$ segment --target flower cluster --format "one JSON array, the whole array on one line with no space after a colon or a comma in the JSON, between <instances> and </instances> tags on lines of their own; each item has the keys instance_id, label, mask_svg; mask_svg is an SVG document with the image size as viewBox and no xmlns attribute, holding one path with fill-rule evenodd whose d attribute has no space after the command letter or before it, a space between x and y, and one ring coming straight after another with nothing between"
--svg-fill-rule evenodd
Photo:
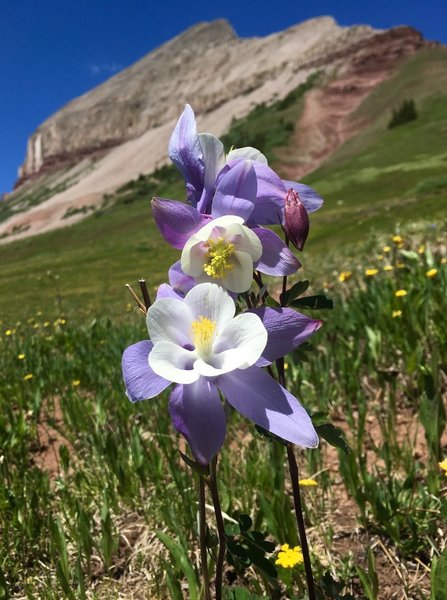
<instances>
[{"instance_id":1,"label":"flower cluster","mask_svg":"<svg viewBox=\"0 0 447 600\"><path fill-rule=\"evenodd\" d=\"M150 339L128 347L123 354L122 366L127 395L132 402L153 398L173 384L169 400L169 410L174 428L186 438L197 461L206 466L224 444L227 418L222 399L264 429L290 442L311 448L317 446L318 438L309 416L299 402L264 369L308 339L321 325L321 321L312 319L286 307L251 306L237 315L236 298L250 289L254 273L281 276L293 275L301 265L286 243L266 225L281 225L288 241L299 249L303 248L309 229L308 213L318 209L323 201L313 190L302 184L282 180L268 167L266 157L254 148L233 149L226 156L221 140L210 134L198 134L193 110L187 105L176 125L169 144L169 156L185 178L187 203L154 197L152 204L154 219L164 239L181 252L181 257L168 271L169 284L159 286L156 301L147 311L147 326Z\"/></svg>"}]
</instances>

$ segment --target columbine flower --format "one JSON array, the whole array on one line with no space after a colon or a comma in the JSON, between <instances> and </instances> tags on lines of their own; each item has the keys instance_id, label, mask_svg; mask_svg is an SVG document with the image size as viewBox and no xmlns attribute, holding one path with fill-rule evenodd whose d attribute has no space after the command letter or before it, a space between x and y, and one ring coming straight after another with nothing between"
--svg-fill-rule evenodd
<instances>
[{"instance_id":1,"label":"columbine flower","mask_svg":"<svg viewBox=\"0 0 447 600\"><path fill-rule=\"evenodd\" d=\"M437 271L438 272L436 268L432 268L426 272L426 276L429 278L433 278L437 275Z\"/></svg>"},{"instance_id":2,"label":"columbine flower","mask_svg":"<svg viewBox=\"0 0 447 600\"><path fill-rule=\"evenodd\" d=\"M288 441L307 447L317 447L318 439L309 416L297 400L260 367L267 366L299 345L321 326L321 322L313 320L288 308L274 309L263 307L235 316L235 303L219 285L205 282L192 288L183 299L166 297L156 301L148 311L147 322L151 340L137 343L124 350L122 366L127 395L132 402L155 397L173 383L177 384L170 395L169 410L174 427L187 439L197 460L206 466L225 441L226 419L219 395L219 391L234 408L263 428Z\"/></svg>"},{"instance_id":3,"label":"columbine flower","mask_svg":"<svg viewBox=\"0 0 447 600\"><path fill-rule=\"evenodd\" d=\"M371 277L376 275L379 272L378 269L374 268L369 268L365 270L365 274L367 277Z\"/></svg>"},{"instance_id":4,"label":"columbine flower","mask_svg":"<svg viewBox=\"0 0 447 600\"><path fill-rule=\"evenodd\" d=\"M401 290L397 290L394 295L398 298L401 297L405 297L407 295L407 291L404 289L399 289Z\"/></svg>"},{"instance_id":5,"label":"columbine flower","mask_svg":"<svg viewBox=\"0 0 447 600\"><path fill-rule=\"evenodd\" d=\"M447 458L442 461L443 462L438 463L438 466L443 470L444 470L446 477L447 475Z\"/></svg>"},{"instance_id":6,"label":"columbine flower","mask_svg":"<svg viewBox=\"0 0 447 600\"><path fill-rule=\"evenodd\" d=\"M316 486L319 484L313 479L300 479L299 481L299 485L301 486L308 487Z\"/></svg>"},{"instance_id":7,"label":"columbine flower","mask_svg":"<svg viewBox=\"0 0 447 600\"><path fill-rule=\"evenodd\" d=\"M288 190L293 189L299 194L302 203L308 213L318 210L324 202L312 188L299 183L281 180L268 166L266 157L257 149L250 147L233 149L225 156L224 147L221 141L213 135L208 133L198 134L194 113L191 107L187 104L177 123L169 143L169 156L185 178L188 202L202 214L210 214L215 200L215 194L219 187L222 178L241 161L250 160L256 173L257 188L255 192L256 204L249 224L266 225L283 223L284 206Z\"/></svg>"},{"instance_id":8,"label":"columbine flower","mask_svg":"<svg viewBox=\"0 0 447 600\"><path fill-rule=\"evenodd\" d=\"M402 310L393 310L392 313L392 318L398 318L402 316Z\"/></svg>"},{"instance_id":9,"label":"columbine flower","mask_svg":"<svg viewBox=\"0 0 447 600\"><path fill-rule=\"evenodd\" d=\"M342 271L339 276L338 278L339 282L344 282L349 280L352 276L352 272L350 271Z\"/></svg>"},{"instance_id":10,"label":"columbine flower","mask_svg":"<svg viewBox=\"0 0 447 600\"><path fill-rule=\"evenodd\" d=\"M284 568L292 568L304 562L302 551L300 546L295 546L292 550L287 543L281 546L281 550L278 554L278 558L274 563Z\"/></svg>"},{"instance_id":11,"label":"columbine flower","mask_svg":"<svg viewBox=\"0 0 447 600\"><path fill-rule=\"evenodd\" d=\"M152 203L154 218L161 233L170 244L179 249L195 247L200 250L199 241L206 243L210 235L214 243L222 236L212 233L214 228L234 224L221 246L208 248L212 253L218 252L218 261L224 252L230 253L233 262L245 259L236 252L244 252L250 255L250 270L254 268L266 274L281 276L290 275L296 272L301 264L276 233L268 229L260 227L249 228L245 225L253 212L256 195L256 174L250 161L241 161L221 179L214 197L211 215L202 215L196 208L180 202L155 198ZM202 282L204 273L213 279L213 267L210 263L213 257L208 253L209 260L206 264L212 268L204 271L205 262L199 270L188 267L187 274ZM183 271L188 260L184 254L181 260ZM234 245L234 255L230 246L225 246L229 242ZM248 260L246 256L244 264L248 270ZM216 276L224 286L223 277ZM199 253L203 259L205 247ZM246 291L249 286L237 291Z\"/></svg>"}]
</instances>

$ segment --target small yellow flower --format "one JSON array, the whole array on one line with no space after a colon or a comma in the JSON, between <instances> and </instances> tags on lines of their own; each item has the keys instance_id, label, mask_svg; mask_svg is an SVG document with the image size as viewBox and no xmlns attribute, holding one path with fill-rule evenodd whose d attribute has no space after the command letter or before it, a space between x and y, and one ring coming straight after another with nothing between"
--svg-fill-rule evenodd
<instances>
[{"instance_id":1,"label":"small yellow flower","mask_svg":"<svg viewBox=\"0 0 447 600\"><path fill-rule=\"evenodd\" d=\"M405 268L405 263L401 262L397 262L396 265L396 267L400 269Z\"/></svg>"},{"instance_id":2,"label":"small yellow flower","mask_svg":"<svg viewBox=\"0 0 447 600\"><path fill-rule=\"evenodd\" d=\"M350 271L342 271L339 275L338 279L340 283L341 282L348 281L352 276L352 272Z\"/></svg>"},{"instance_id":3,"label":"small yellow flower","mask_svg":"<svg viewBox=\"0 0 447 600\"><path fill-rule=\"evenodd\" d=\"M417 249L418 254L424 254L425 250L425 245L423 244L421 244L418 249L418 251Z\"/></svg>"},{"instance_id":4,"label":"small yellow flower","mask_svg":"<svg viewBox=\"0 0 447 600\"><path fill-rule=\"evenodd\" d=\"M438 463L438 466L443 470L444 470L446 477L447 475L447 458L442 461L443 462Z\"/></svg>"},{"instance_id":5,"label":"small yellow flower","mask_svg":"<svg viewBox=\"0 0 447 600\"><path fill-rule=\"evenodd\" d=\"M319 484L313 479L300 479L299 481L299 485L302 486L307 486L309 487L316 486Z\"/></svg>"},{"instance_id":6,"label":"small yellow flower","mask_svg":"<svg viewBox=\"0 0 447 600\"><path fill-rule=\"evenodd\" d=\"M50 322L49 321L45 321L43 324L44 327L46 328L50 326Z\"/></svg>"},{"instance_id":7,"label":"small yellow flower","mask_svg":"<svg viewBox=\"0 0 447 600\"><path fill-rule=\"evenodd\" d=\"M437 272L438 272L436 268L432 268L426 272L426 276L430 278L434 278L437 274Z\"/></svg>"},{"instance_id":8,"label":"small yellow flower","mask_svg":"<svg viewBox=\"0 0 447 600\"><path fill-rule=\"evenodd\" d=\"M383 247L382 250L385 253L389 253L391 251L391 247L387 245Z\"/></svg>"},{"instance_id":9,"label":"small yellow flower","mask_svg":"<svg viewBox=\"0 0 447 600\"><path fill-rule=\"evenodd\" d=\"M41 310L37 311L37 316L42 316L42 314L43 314Z\"/></svg>"},{"instance_id":10,"label":"small yellow flower","mask_svg":"<svg viewBox=\"0 0 447 600\"><path fill-rule=\"evenodd\" d=\"M447 259L446 257L442 257L440 262L442 263L440 264L445 264L447 263Z\"/></svg>"},{"instance_id":11,"label":"small yellow flower","mask_svg":"<svg viewBox=\"0 0 447 600\"><path fill-rule=\"evenodd\" d=\"M45 339L47 341L51 341L53 340L53 336L49 335L51 336L46 336Z\"/></svg>"},{"instance_id":12,"label":"small yellow flower","mask_svg":"<svg viewBox=\"0 0 447 600\"><path fill-rule=\"evenodd\" d=\"M30 324L34 322L34 318L28 318L27 321L28 324Z\"/></svg>"},{"instance_id":13,"label":"small yellow flower","mask_svg":"<svg viewBox=\"0 0 447 600\"><path fill-rule=\"evenodd\" d=\"M25 354L24 353L20 353L17 358L20 360L23 360L25 358Z\"/></svg>"},{"instance_id":14,"label":"small yellow flower","mask_svg":"<svg viewBox=\"0 0 447 600\"><path fill-rule=\"evenodd\" d=\"M393 270L393 266L391 265L385 265L383 268L384 271L388 271L388 272Z\"/></svg>"},{"instance_id":15,"label":"small yellow flower","mask_svg":"<svg viewBox=\"0 0 447 600\"><path fill-rule=\"evenodd\" d=\"M381 261L379 260L383 260L384 256L382 255L378 255L376 256L377 260Z\"/></svg>"},{"instance_id":16,"label":"small yellow flower","mask_svg":"<svg viewBox=\"0 0 447 600\"><path fill-rule=\"evenodd\" d=\"M28 381L32 379L33 378L33 374L29 373L30 374L27 374L23 377L24 381Z\"/></svg>"},{"instance_id":17,"label":"small yellow flower","mask_svg":"<svg viewBox=\"0 0 447 600\"><path fill-rule=\"evenodd\" d=\"M12 335L12 331L11 329L7 329L5 332L6 337L7 336L11 336Z\"/></svg>"},{"instance_id":18,"label":"small yellow flower","mask_svg":"<svg viewBox=\"0 0 447 600\"><path fill-rule=\"evenodd\" d=\"M403 238L399 235L395 235L392 237L392 241L396 244L402 244L403 242Z\"/></svg>"},{"instance_id":19,"label":"small yellow flower","mask_svg":"<svg viewBox=\"0 0 447 600\"><path fill-rule=\"evenodd\" d=\"M369 277L375 276L379 272L378 269L374 268L369 268L365 270L365 275Z\"/></svg>"},{"instance_id":20,"label":"small yellow flower","mask_svg":"<svg viewBox=\"0 0 447 600\"><path fill-rule=\"evenodd\" d=\"M402 316L402 310L394 310L392 313L392 318L397 318Z\"/></svg>"},{"instance_id":21,"label":"small yellow flower","mask_svg":"<svg viewBox=\"0 0 447 600\"><path fill-rule=\"evenodd\" d=\"M407 291L403 289L402 289L395 291L395 297L400 298L398 297L403 297L407 295Z\"/></svg>"},{"instance_id":22,"label":"small yellow flower","mask_svg":"<svg viewBox=\"0 0 447 600\"><path fill-rule=\"evenodd\" d=\"M40 323L34 323L33 326L34 329L36 329L40 328Z\"/></svg>"},{"instance_id":23,"label":"small yellow flower","mask_svg":"<svg viewBox=\"0 0 447 600\"><path fill-rule=\"evenodd\" d=\"M285 568L292 568L297 565L302 564L304 561L302 552L301 547L297 546L290 550L288 543L281 546L281 550L278 554L278 558L274 563Z\"/></svg>"},{"instance_id":24,"label":"small yellow flower","mask_svg":"<svg viewBox=\"0 0 447 600\"><path fill-rule=\"evenodd\" d=\"M73 386L76 387L80 385L81 381L79 380L73 380L72 383Z\"/></svg>"},{"instance_id":25,"label":"small yellow flower","mask_svg":"<svg viewBox=\"0 0 447 600\"><path fill-rule=\"evenodd\" d=\"M288 363L285 362L284 364L284 368L286 371L289 367Z\"/></svg>"}]
</instances>

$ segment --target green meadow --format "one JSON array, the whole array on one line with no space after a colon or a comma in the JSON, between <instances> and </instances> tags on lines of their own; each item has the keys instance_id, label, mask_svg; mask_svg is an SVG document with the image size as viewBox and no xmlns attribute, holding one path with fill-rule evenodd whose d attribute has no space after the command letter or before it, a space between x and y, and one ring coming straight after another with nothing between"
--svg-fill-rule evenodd
<instances>
[{"instance_id":1,"label":"green meadow","mask_svg":"<svg viewBox=\"0 0 447 600\"><path fill-rule=\"evenodd\" d=\"M447 456L445 401L447 364L447 173L447 52L437 48L408 61L393 79L384 83L360 106L353 119L369 118L371 124L304 180L325 198L325 206L311 217L311 234L300 259L304 266L300 279L310 278L312 286L303 294L324 293L334 300L334 309L307 313L323 319L324 325L309 343L286 359L287 384L311 414L337 427L334 447L323 440L318 450L297 452L301 478L311 478L317 485L301 485L318 598L408 598L444 600L446 571L447 477L439 465ZM150 197L183 198L182 182L171 167L143 176L104 199L102 207L72 227L1 246L0 357L0 598L81 599L202 599L197 524L197 475L183 463L177 450L187 451L170 426L166 396L133 405L125 397L120 364L123 348L146 337L145 321L124 286L130 282L138 292L138 278L146 278L152 296L179 254L160 237L150 213ZM219 486L228 536L242 547L248 539L238 520L243 513L276 549L264 556L274 568L280 544L298 545L283 445L262 436L248 421L231 411L228 436L219 461ZM278 565L276 578L262 560L249 561L240 554L230 556L224 573L225 599L282 598L306 599L303 565L289 570ZM234 123L228 137L263 146L275 165L275 147L285 149L308 87L320 84L318 77L280 103L255 109L244 121ZM415 100L419 118L404 125L387 130L392 109L409 96ZM268 122L275 132L274 141L262 135ZM216 526L209 511L210 545Z\"/></svg>"}]
</instances>

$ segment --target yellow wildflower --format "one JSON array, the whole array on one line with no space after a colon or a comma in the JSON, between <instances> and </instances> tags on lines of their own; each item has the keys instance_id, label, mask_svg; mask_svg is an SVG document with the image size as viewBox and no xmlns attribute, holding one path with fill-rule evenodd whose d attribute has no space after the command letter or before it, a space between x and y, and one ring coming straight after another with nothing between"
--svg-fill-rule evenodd
<instances>
[{"instance_id":1,"label":"yellow wildflower","mask_svg":"<svg viewBox=\"0 0 447 600\"><path fill-rule=\"evenodd\" d=\"M45 328L49 327L50 323L49 321L45 321L43 324L43 325Z\"/></svg>"},{"instance_id":2,"label":"yellow wildflower","mask_svg":"<svg viewBox=\"0 0 447 600\"><path fill-rule=\"evenodd\" d=\"M383 260L384 256L380 254L381 255L377 255L376 257L378 261Z\"/></svg>"},{"instance_id":3,"label":"yellow wildflower","mask_svg":"<svg viewBox=\"0 0 447 600\"><path fill-rule=\"evenodd\" d=\"M447 259L446 257L442 257L440 262L442 263L440 264L445 264L447 263Z\"/></svg>"},{"instance_id":4,"label":"yellow wildflower","mask_svg":"<svg viewBox=\"0 0 447 600\"><path fill-rule=\"evenodd\" d=\"M400 298L398 297L403 297L407 295L407 291L403 289L402 289L395 291L395 297Z\"/></svg>"},{"instance_id":5,"label":"yellow wildflower","mask_svg":"<svg viewBox=\"0 0 447 600\"><path fill-rule=\"evenodd\" d=\"M34 323L33 326L34 329L36 329L40 328L40 323Z\"/></svg>"},{"instance_id":6,"label":"yellow wildflower","mask_svg":"<svg viewBox=\"0 0 447 600\"><path fill-rule=\"evenodd\" d=\"M389 253L391 251L391 247L387 245L383 247L382 250L385 253Z\"/></svg>"},{"instance_id":7,"label":"yellow wildflower","mask_svg":"<svg viewBox=\"0 0 447 600\"><path fill-rule=\"evenodd\" d=\"M289 367L288 363L286 361L284 364L284 368L286 371Z\"/></svg>"},{"instance_id":8,"label":"yellow wildflower","mask_svg":"<svg viewBox=\"0 0 447 600\"><path fill-rule=\"evenodd\" d=\"M24 381L28 381L32 379L33 378L33 374L29 373L30 374L27 374L23 377Z\"/></svg>"},{"instance_id":9,"label":"yellow wildflower","mask_svg":"<svg viewBox=\"0 0 447 600\"><path fill-rule=\"evenodd\" d=\"M7 336L11 336L12 335L12 331L11 329L7 329L5 332L6 337Z\"/></svg>"},{"instance_id":10,"label":"yellow wildflower","mask_svg":"<svg viewBox=\"0 0 447 600\"><path fill-rule=\"evenodd\" d=\"M17 358L20 360L23 360L25 358L25 354L24 353L20 353Z\"/></svg>"},{"instance_id":11,"label":"yellow wildflower","mask_svg":"<svg viewBox=\"0 0 447 600\"><path fill-rule=\"evenodd\" d=\"M417 249L418 254L423 254L425 251L425 245L423 244L421 244L418 249L418 251Z\"/></svg>"},{"instance_id":12,"label":"yellow wildflower","mask_svg":"<svg viewBox=\"0 0 447 600\"><path fill-rule=\"evenodd\" d=\"M385 265L383 268L384 271L391 271L393 270L393 266L391 265Z\"/></svg>"},{"instance_id":13,"label":"yellow wildflower","mask_svg":"<svg viewBox=\"0 0 447 600\"><path fill-rule=\"evenodd\" d=\"M365 270L365 275L369 277L375 276L379 271L375 268L369 268Z\"/></svg>"},{"instance_id":14,"label":"yellow wildflower","mask_svg":"<svg viewBox=\"0 0 447 600\"><path fill-rule=\"evenodd\" d=\"M405 263L401 262L397 262L396 265L396 267L400 269L405 268Z\"/></svg>"},{"instance_id":15,"label":"yellow wildflower","mask_svg":"<svg viewBox=\"0 0 447 600\"><path fill-rule=\"evenodd\" d=\"M302 486L309 487L316 486L319 484L313 479L300 479L299 481L299 485Z\"/></svg>"},{"instance_id":16,"label":"yellow wildflower","mask_svg":"<svg viewBox=\"0 0 447 600\"><path fill-rule=\"evenodd\" d=\"M392 237L392 241L396 244L402 244L403 242L403 238L399 235L395 235Z\"/></svg>"},{"instance_id":17,"label":"yellow wildflower","mask_svg":"<svg viewBox=\"0 0 447 600\"><path fill-rule=\"evenodd\" d=\"M81 380L76 379L78 380L73 380L72 383L73 386L75 387L79 386L81 382L79 381Z\"/></svg>"},{"instance_id":18,"label":"yellow wildflower","mask_svg":"<svg viewBox=\"0 0 447 600\"><path fill-rule=\"evenodd\" d=\"M444 470L446 477L447 475L447 458L442 461L443 462L438 463L438 466L443 470Z\"/></svg>"},{"instance_id":19,"label":"yellow wildflower","mask_svg":"<svg viewBox=\"0 0 447 600\"><path fill-rule=\"evenodd\" d=\"M426 276L430 278L434 278L437 274L437 272L438 272L436 268L432 268L426 272Z\"/></svg>"},{"instance_id":20,"label":"yellow wildflower","mask_svg":"<svg viewBox=\"0 0 447 600\"><path fill-rule=\"evenodd\" d=\"M339 275L338 279L340 283L341 282L348 281L352 276L352 272L350 271L342 271Z\"/></svg>"},{"instance_id":21,"label":"yellow wildflower","mask_svg":"<svg viewBox=\"0 0 447 600\"><path fill-rule=\"evenodd\" d=\"M402 310L393 310L392 314L392 318L397 318L402 316Z\"/></svg>"},{"instance_id":22,"label":"yellow wildflower","mask_svg":"<svg viewBox=\"0 0 447 600\"><path fill-rule=\"evenodd\" d=\"M37 316L42 316L42 314L43 314L41 310L37 311Z\"/></svg>"},{"instance_id":23,"label":"yellow wildflower","mask_svg":"<svg viewBox=\"0 0 447 600\"><path fill-rule=\"evenodd\" d=\"M278 558L274 563L285 568L292 568L297 565L302 564L304 561L302 552L301 547L297 546L290 550L288 543L281 546L281 550L278 554Z\"/></svg>"}]
</instances>

